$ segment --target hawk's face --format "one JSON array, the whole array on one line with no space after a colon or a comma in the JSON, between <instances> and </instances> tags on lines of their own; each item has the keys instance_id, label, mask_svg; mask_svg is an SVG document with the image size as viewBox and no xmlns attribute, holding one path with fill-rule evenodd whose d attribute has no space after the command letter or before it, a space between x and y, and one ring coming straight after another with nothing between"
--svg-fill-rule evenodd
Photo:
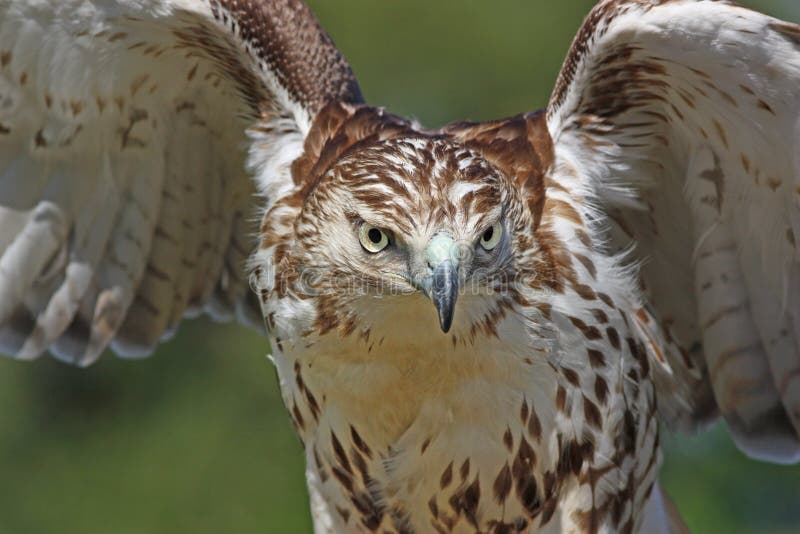
<instances>
[{"instance_id":1,"label":"hawk's face","mask_svg":"<svg viewBox=\"0 0 800 534\"><path fill-rule=\"evenodd\" d=\"M425 330L448 331L453 327L467 327L497 307L495 301L505 298L503 289L515 276L514 236L520 226L522 206L508 178L473 151L446 139L419 136L395 138L352 149L323 176L304 206L297 223L297 240L292 255L303 285L318 299L318 328L324 332L337 328L349 335L357 325L368 330L377 325L381 331L390 330L399 313L425 324Z\"/></svg>"}]
</instances>

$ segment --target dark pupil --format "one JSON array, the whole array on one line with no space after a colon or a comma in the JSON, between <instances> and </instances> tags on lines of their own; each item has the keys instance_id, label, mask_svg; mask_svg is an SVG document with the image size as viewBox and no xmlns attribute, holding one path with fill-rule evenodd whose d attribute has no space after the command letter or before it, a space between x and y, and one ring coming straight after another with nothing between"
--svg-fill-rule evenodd
<instances>
[{"instance_id":1,"label":"dark pupil","mask_svg":"<svg viewBox=\"0 0 800 534\"><path fill-rule=\"evenodd\" d=\"M486 230L483 236L483 240L487 242L491 240L493 236L493 231L494 233L493 227L490 227L490 228Z\"/></svg>"},{"instance_id":2,"label":"dark pupil","mask_svg":"<svg viewBox=\"0 0 800 534\"><path fill-rule=\"evenodd\" d=\"M369 230L368 235L369 240L374 244L379 244L382 240L382 232L379 230L374 228Z\"/></svg>"}]
</instances>

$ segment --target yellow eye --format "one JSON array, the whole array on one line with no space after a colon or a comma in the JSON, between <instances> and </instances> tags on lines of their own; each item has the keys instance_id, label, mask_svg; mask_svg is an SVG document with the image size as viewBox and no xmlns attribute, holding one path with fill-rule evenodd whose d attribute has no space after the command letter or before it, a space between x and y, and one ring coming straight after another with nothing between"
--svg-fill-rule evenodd
<instances>
[{"instance_id":1,"label":"yellow eye","mask_svg":"<svg viewBox=\"0 0 800 534\"><path fill-rule=\"evenodd\" d=\"M480 243L483 248L488 251L494 249L500 241L502 237L502 226L499 221L487 228L481 237Z\"/></svg>"},{"instance_id":2,"label":"yellow eye","mask_svg":"<svg viewBox=\"0 0 800 534\"><path fill-rule=\"evenodd\" d=\"M371 253L376 253L386 248L389 244L389 239L387 234L382 230L367 223L362 223L359 229L359 239L361 244L364 249Z\"/></svg>"}]
</instances>

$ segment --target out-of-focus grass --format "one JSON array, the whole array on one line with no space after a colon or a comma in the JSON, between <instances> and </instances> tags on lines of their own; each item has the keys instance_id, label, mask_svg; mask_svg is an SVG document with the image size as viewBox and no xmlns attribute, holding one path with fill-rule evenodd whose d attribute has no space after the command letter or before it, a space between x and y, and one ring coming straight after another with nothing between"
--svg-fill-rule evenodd
<instances>
[{"instance_id":1,"label":"out-of-focus grass","mask_svg":"<svg viewBox=\"0 0 800 534\"><path fill-rule=\"evenodd\" d=\"M800 531L800 466L778 466L748 459L735 448L722 423L718 423L711 431L698 436L689 436L664 433L665 462L661 481L694 532L700 533L723 532L730 534L743 533L787 533Z\"/></svg>"},{"instance_id":2,"label":"out-of-focus grass","mask_svg":"<svg viewBox=\"0 0 800 534\"><path fill-rule=\"evenodd\" d=\"M29 365L0 359L0 533L18 533L265 532L306 532L311 530L303 472L303 454L285 415L263 338L233 326L219 326L203 320L184 325L179 335L146 361L126 362L107 357L90 370L76 370L45 359ZM453 120L494 118L544 106L561 62L580 21L593 3L589 0L562 2L505 0L488 3L472 0L456 2L350 0L333 2L313 0L312 7L352 64L369 101L435 126ZM696 532L794 532L800 523L800 469L778 467L747 460L733 448L721 428L698 438L668 436L663 482ZM800 8L791 1L765 0L748 4L797 21Z\"/></svg>"},{"instance_id":3,"label":"out-of-focus grass","mask_svg":"<svg viewBox=\"0 0 800 534\"><path fill-rule=\"evenodd\" d=\"M3 361L0 376L0 467L4 483L0 495L0 533L180 532L299 532L311 529L303 472L303 453L287 419L278 391L271 363L264 357L268 347L263 338L235 327L213 326L205 320L185 327L179 337L154 358L139 362L124 362L107 359L83 372L49 361L26 366Z\"/></svg>"}]
</instances>

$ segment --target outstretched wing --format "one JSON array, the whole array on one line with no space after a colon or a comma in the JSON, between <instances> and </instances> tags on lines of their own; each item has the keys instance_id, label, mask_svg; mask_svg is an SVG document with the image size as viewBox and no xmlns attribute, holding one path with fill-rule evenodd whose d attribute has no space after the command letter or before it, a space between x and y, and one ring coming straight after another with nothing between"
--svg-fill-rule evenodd
<instances>
[{"instance_id":1,"label":"outstretched wing","mask_svg":"<svg viewBox=\"0 0 800 534\"><path fill-rule=\"evenodd\" d=\"M317 111L328 101L360 102L361 96L350 69L300 0L114 0L0 1L0 351L26 360L49 350L63 360L83 365L93 362L109 344L121 356L147 355L186 315L206 311L221 319L237 314L260 324L260 310L248 287L243 265L256 242L256 202L270 202L292 186L289 165L302 151L305 136Z\"/></svg>"},{"instance_id":2,"label":"outstretched wing","mask_svg":"<svg viewBox=\"0 0 800 534\"><path fill-rule=\"evenodd\" d=\"M647 307L637 321L655 356L666 353L671 367L657 377L660 410L679 426L686 428L714 410L712 395L739 446L751 456L782 462L800 461L800 252L797 247L800 226L800 28L721 0L604 0L591 12L571 48L548 109L548 126L555 144L556 168L579 174L608 217L611 244L621 250L633 240L635 259L642 261L641 278ZM672 335L681 348L672 351Z\"/></svg>"}]
</instances>

